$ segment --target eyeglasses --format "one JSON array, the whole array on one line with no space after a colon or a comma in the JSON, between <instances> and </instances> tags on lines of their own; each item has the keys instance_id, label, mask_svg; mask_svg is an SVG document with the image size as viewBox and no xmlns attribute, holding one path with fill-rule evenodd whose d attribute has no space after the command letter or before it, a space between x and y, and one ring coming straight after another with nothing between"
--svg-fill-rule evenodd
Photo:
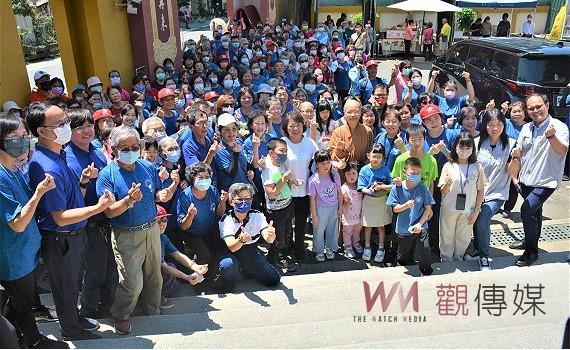
<instances>
[{"instance_id":1,"label":"eyeglasses","mask_svg":"<svg viewBox=\"0 0 570 350\"><path fill-rule=\"evenodd\" d=\"M528 111L531 112L537 111L541 109L546 104L542 104L538 106L532 106L527 108Z\"/></svg>"},{"instance_id":2,"label":"eyeglasses","mask_svg":"<svg viewBox=\"0 0 570 350\"><path fill-rule=\"evenodd\" d=\"M161 218L157 218L157 221L160 223L167 223L168 221L168 217L159 217Z\"/></svg>"},{"instance_id":3,"label":"eyeglasses","mask_svg":"<svg viewBox=\"0 0 570 350\"><path fill-rule=\"evenodd\" d=\"M234 107L234 104L232 103L227 103L222 106L224 107Z\"/></svg>"},{"instance_id":4,"label":"eyeglasses","mask_svg":"<svg viewBox=\"0 0 570 350\"><path fill-rule=\"evenodd\" d=\"M67 120L65 120L65 121L59 124L55 125L43 125L40 127L51 128L61 128L66 126L64 125L68 125L71 123Z\"/></svg>"},{"instance_id":5,"label":"eyeglasses","mask_svg":"<svg viewBox=\"0 0 570 350\"><path fill-rule=\"evenodd\" d=\"M199 121L201 122L196 122L195 125L199 127L203 127L208 125L208 122L206 121Z\"/></svg>"},{"instance_id":6,"label":"eyeglasses","mask_svg":"<svg viewBox=\"0 0 570 350\"><path fill-rule=\"evenodd\" d=\"M80 132L93 130L94 128L94 124L89 124L87 125L81 126L73 128L73 130L76 130Z\"/></svg>"},{"instance_id":7,"label":"eyeglasses","mask_svg":"<svg viewBox=\"0 0 570 350\"><path fill-rule=\"evenodd\" d=\"M124 148L118 150L121 152L136 152L140 151L140 146L136 146L129 148Z\"/></svg>"},{"instance_id":8,"label":"eyeglasses","mask_svg":"<svg viewBox=\"0 0 570 350\"><path fill-rule=\"evenodd\" d=\"M234 200L238 203L241 203L249 201L252 201L252 198L250 197L246 197L248 198L237 198Z\"/></svg>"}]
</instances>

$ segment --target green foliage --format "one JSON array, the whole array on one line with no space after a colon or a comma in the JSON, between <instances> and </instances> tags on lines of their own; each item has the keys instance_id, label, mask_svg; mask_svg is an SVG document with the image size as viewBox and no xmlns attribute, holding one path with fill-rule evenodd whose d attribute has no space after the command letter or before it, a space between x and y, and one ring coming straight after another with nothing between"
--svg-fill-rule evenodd
<instances>
[{"instance_id":1,"label":"green foliage","mask_svg":"<svg viewBox=\"0 0 570 350\"><path fill-rule=\"evenodd\" d=\"M33 17L34 34L35 34L37 41L36 45L47 45L57 43L55 28L53 20L53 17L47 15L43 13L39 13Z\"/></svg>"},{"instance_id":2,"label":"green foliage","mask_svg":"<svg viewBox=\"0 0 570 350\"><path fill-rule=\"evenodd\" d=\"M476 12L472 9L468 8L464 8L459 12L457 14L457 23L460 29L464 31L464 32L469 30L470 26L475 22L477 16Z\"/></svg>"},{"instance_id":3,"label":"green foliage","mask_svg":"<svg viewBox=\"0 0 570 350\"><path fill-rule=\"evenodd\" d=\"M15 15L29 16L33 16L33 10L32 6L30 6L26 0L11 0L12 4L12 8Z\"/></svg>"},{"instance_id":4,"label":"green foliage","mask_svg":"<svg viewBox=\"0 0 570 350\"><path fill-rule=\"evenodd\" d=\"M354 22L357 23L363 24L363 16L362 12L355 14L351 16Z\"/></svg>"}]
</instances>

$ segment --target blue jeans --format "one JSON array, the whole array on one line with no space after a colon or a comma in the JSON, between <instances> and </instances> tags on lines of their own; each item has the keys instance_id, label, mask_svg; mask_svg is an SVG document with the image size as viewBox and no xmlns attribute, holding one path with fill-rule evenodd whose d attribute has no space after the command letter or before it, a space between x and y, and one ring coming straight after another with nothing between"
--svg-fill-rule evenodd
<instances>
[{"instance_id":1,"label":"blue jeans","mask_svg":"<svg viewBox=\"0 0 570 350\"><path fill-rule=\"evenodd\" d=\"M475 224L476 230L476 241L480 256L488 258L489 256L491 231L490 226L492 217L497 214L499 210L502 206L505 201L498 199L497 200L485 201L482 205L481 211L477 219Z\"/></svg>"},{"instance_id":2,"label":"blue jeans","mask_svg":"<svg viewBox=\"0 0 570 350\"><path fill-rule=\"evenodd\" d=\"M269 262L267 258L259 253L257 249L257 244L249 244L241 247L238 251L234 252L236 258L232 259L231 265L227 267L228 270L235 271L239 267L246 278L254 278L266 286L276 286L280 281L280 274ZM235 284L237 277L237 273L230 276L224 276L224 280L233 285Z\"/></svg>"},{"instance_id":3,"label":"blue jeans","mask_svg":"<svg viewBox=\"0 0 570 350\"><path fill-rule=\"evenodd\" d=\"M541 233L542 219L542 206L545 202L556 189L550 188L532 187L521 184L521 193L524 200L521 206L521 215L525 234L526 250L529 253L534 254L538 254L538 242Z\"/></svg>"}]
</instances>

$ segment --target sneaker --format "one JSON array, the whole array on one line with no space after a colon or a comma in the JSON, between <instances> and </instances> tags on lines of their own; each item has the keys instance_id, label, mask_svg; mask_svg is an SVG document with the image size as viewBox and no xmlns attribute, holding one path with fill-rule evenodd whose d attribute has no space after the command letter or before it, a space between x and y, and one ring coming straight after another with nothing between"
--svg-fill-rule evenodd
<instances>
[{"instance_id":1,"label":"sneaker","mask_svg":"<svg viewBox=\"0 0 570 350\"><path fill-rule=\"evenodd\" d=\"M334 260L335 258L335 252L334 252L328 248L325 249L326 259L330 260Z\"/></svg>"},{"instance_id":2,"label":"sneaker","mask_svg":"<svg viewBox=\"0 0 570 350\"><path fill-rule=\"evenodd\" d=\"M288 268L288 264L286 260L284 259L280 259L282 260L278 260L275 264L276 267L280 269L286 270Z\"/></svg>"},{"instance_id":3,"label":"sneaker","mask_svg":"<svg viewBox=\"0 0 570 350\"><path fill-rule=\"evenodd\" d=\"M56 321L58 320L56 311L43 305L40 305L39 307L33 310L33 314L35 318L36 321L40 321L51 322Z\"/></svg>"},{"instance_id":4,"label":"sneaker","mask_svg":"<svg viewBox=\"0 0 570 350\"><path fill-rule=\"evenodd\" d=\"M466 261L472 261L479 260L480 258L479 253L478 251L474 251L468 254L464 255L463 260Z\"/></svg>"},{"instance_id":5,"label":"sneaker","mask_svg":"<svg viewBox=\"0 0 570 350\"><path fill-rule=\"evenodd\" d=\"M325 255L322 253L318 253L320 254L316 254L315 257L316 262L325 262L326 258L325 260Z\"/></svg>"},{"instance_id":6,"label":"sneaker","mask_svg":"<svg viewBox=\"0 0 570 350\"><path fill-rule=\"evenodd\" d=\"M62 332L62 337L64 341L69 341L88 340L100 339L102 338L100 335L93 333L90 331L83 330L78 333L72 335L68 335Z\"/></svg>"},{"instance_id":7,"label":"sneaker","mask_svg":"<svg viewBox=\"0 0 570 350\"><path fill-rule=\"evenodd\" d=\"M489 259L485 257L481 257L479 261L480 263L480 271L486 271L491 270L490 264L488 260Z\"/></svg>"},{"instance_id":8,"label":"sneaker","mask_svg":"<svg viewBox=\"0 0 570 350\"><path fill-rule=\"evenodd\" d=\"M169 309L173 307L174 307L174 302L169 299L165 297L162 297L161 302L160 309L163 310Z\"/></svg>"},{"instance_id":9,"label":"sneaker","mask_svg":"<svg viewBox=\"0 0 570 350\"><path fill-rule=\"evenodd\" d=\"M124 335L129 334L132 330L132 325L130 320L129 319L125 320L119 320L115 319L114 322L114 328L116 333L120 335Z\"/></svg>"},{"instance_id":10,"label":"sneaker","mask_svg":"<svg viewBox=\"0 0 570 350\"><path fill-rule=\"evenodd\" d=\"M505 218L509 218L511 214L511 212L509 211L502 211L501 214L502 217Z\"/></svg>"},{"instance_id":11,"label":"sneaker","mask_svg":"<svg viewBox=\"0 0 570 350\"><path fill-rule=\"evenodd\" d=\"M79 322L83 330L89 331L93 331L98 329L101 327L100 326L99 322L91 318L83 317L79 317Z\"/></svg>"},{"instance_id":12,"label":"sneaker","mask_svg":"<svg viewBox=\"0 0 570 350\"><path fill-rule=\"evenodd\" d=\"M299 267L299 263L291 259L285 259L287 265L286 270L287 268L287 272L291 272L296 271Z\"/></svg>"},{"instance_id":13,"label":"sneaker","mask_svg":"<svg viewBox=\"0 0 570 350\"><path fill-rule=\"evenodd\" d=\"M366 261L370 261L371 259L371 248L369 247L365 247L363 251L362 258L362 259Z\"/></svg>"},{"instance_id":14,"label":"sneaker","mask_svg":"<svg viewBox=\"0 0 570 350\"><path fill-rule=\"evenodd\" d=\"M374 262L379 263L384 262L385 252L384 248L378 248L377 252L374 258Z\"/></svg>"},{"instance_id":15,"label":"sneaker","mask_svg":"<svg viewBox=\"0 0 570 350\"><path fill-rule=\"evenodd\" d=\"M344 249L345 256L348 258L355 258L356 256L352 247L353 246L345 246Z\"/></svg>"},{"instance_id":16,"label":"sneaker","mask_svg":"<svg viewBox=\"0 0 570 350\"><path fill-rule=\"evenodd\" d=\"M29 348L35 349L33 348L40 349L69 349L69 345L67 343L60 341L51 339L43 335L42 335L40 339L34 344Z\"/></svg>"},{"instance_id":17,"label":"sneaker","mask_svg":"<svg viewBox=\"0 0 570 350\"><path fill-rule=\"evenodd\" d=\"M363 248L361 244L359 243L361 242L357 242L352 246L354 246L354 250L355 250L357 254L362 254L363 252Z\"/></svg>"}]
</instances>

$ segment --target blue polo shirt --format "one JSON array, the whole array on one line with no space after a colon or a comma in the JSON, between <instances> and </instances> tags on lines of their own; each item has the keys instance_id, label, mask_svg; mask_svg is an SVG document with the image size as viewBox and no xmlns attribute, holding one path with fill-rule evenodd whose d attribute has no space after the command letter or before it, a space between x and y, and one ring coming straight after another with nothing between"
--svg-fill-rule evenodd
<instances>
[{"instance_id":1,"label":"blue polo shirt","mask_svg":"<svg viewBox=\"0 0 570 350\"><path fill-rule=\"evenodd\" d=\"M269 141L274 137L266 132L263 136L258 149L259 159L263 158L263 157L267 156L269 150L268 145ZM253 150L252 137L251 135L243 142L243 151L246 157L249 164L251 164L253 159ZM254 182L256 186L260 192L263 187L263 183L261 177L261 172L258 168L254 168Z\"/></svg>"},{"instance_id":2,"label":"blue polo shirt","mask_svg":"<svg viewBox=\"0 0 570 350\"><path fill-rule=\"evenodd\" d=\"M397 146L394 144L395 139L389 137L386 131L383 128L379 135L375 138L374 143L379 144L383 146L385 151L384 164L390 171L392 170L396 159L401 153ZM406 145L406 134L404 131L400 131L399 135Z\"/></svg>"},{"instance_id":3,"label":"blue polo shirt","mask_svg":"<svg viewBox=\"0 0 570 350\"><path fill-rule=\"evenodd\" d=\"M248 161L243 151L237 154L233 152L232 147L228 146L227 144L223 143L224 148L219 151L215 156L212 162L212 167L215 171L217 176L217 181L220 188L227 191L232 184L237 183L250 183L247 177ZM230 174L230 167L235 156L238 161L235 169Z\"/></svg>"},{"instance_id":4,"label":"blue polo shirt","mask_svg":"<svg viewBox=\"0 0 570 350\"><path fill-rule=\"evenodd\" d=\"M155 166L151 163L142 159L138 159L135 163L135 167L133 171L128 171L119 167L115 161L111 163L101 171L96 183L96 189L99 196L103 195L105 189L109 190L115 197L116 200L120 200L127 196L130 189L133 183L141 183L142 199L134 204L133 208L129 209L122 214L111 219L111 226L116 227L131 227L141 225L150 221L156 218L155 194L162 188Z\"/></svg>"},{"instance_id":5,"label":"blue polo shirt","mask_svg":"<svg viewBox=\"0 0 570 350\"><path fill-rule=\"evenodd\" d=\"M75 176L75 180L78 184L83 170L93 162L99 173L107 164L106 158L101 151L97 150L91 143L88 153L72 143L70 143L65 149L67 158L67 164ZM99 198L96 192L96 181L92 179L88 185L84 198L85 205L89 206L97 204ZM101 213L97 215L89 218L89 222L98 222L103 220L107 220L104 214Z\"/></svg>"},{"instance_id":6,"label":"blue polo shirt","mask_svg":"<svg viewBox=\"0 0 570 350\"><path fill-rule=\"evenodd\" d=\"M29 171L30 183L30 188L36 188L40 182L44 180L46 173L51 175L54 179L56 188L44 194L38 206L36 213L39 228L46 230L64 232L78 230L84 228L87 223L87 219L80 222L62 227L57 226L49 213L56 211L63 211L78 208L85 208L85 203L77 179L73 172L67 165L67 154L65 150L61 150L59 154L55 153L37 144L31 160Z\"/></svg>"},{"instance_id":7,"label":"blue polo shirt","mask_svg":"<svg viewBox=\"0 0 570 350\"><path fill-rule=\"evenodd\" d=\"M457 97L451 100L448 100L444 97L438 95L434 95L434 99L435 99L443 115L445 115L446 119L452 116L456 116L460 113L461 108L467 106L467 95L461 96L462 97Z\"/></svg>"},{"instance_id":8,"label":"blue polo shirt","mask_svg":"<svg viewBox=\"0 0 570 350\"><path fill-rule=\"evenodd\" d=\"M29 200L33 193L27 184L21 171L17 170L14 172L0 165L0 280L9 281L20 279L34 270L38 263L38 258L41 241L41 237L34 217L22 232L16 232L11 229L8 223L12 221L20 214L23 207Z\"/></svg>"},{"instance_id":9,"label":"blue polo shirt","mask_svg":"<svg viewBox=\"0 0 570 350\"><path fill-rule=\"evenodd\" d=\"M381 166L377 169L373 169L368 163L360 170L358 178L358 183L357 187L359 191L365 188L369 188L374 182L385 184L390 184L392 181L390 170L385 166Z\"/></svg>"},{"instance_id":10,"label":"blue polo shirt","mask_svg":"<svg viewBox=\"0 0 570 350\"><path fill-rule=\"evenodd\" d=\"M443 132L436 138L430 136L428 132L425 133L425 142L424 149L428 153L430 148L433 144L438 144L443 139L444 143L448 150L451 150L454 143L456 139L460 132L460 129L450 129L444 128ZM441 152L437 153L439 154L433 155L437 162L438 166L438 173L441 174L442 169L444 165L448 160L446 156Z\"/></svg>"},{"instance_id":11,"label":"blue polo shirt","mask_svg":"<svg viewBox=\"0 0 570 350\"><path fill-rule=\"evenodd\" d=\"M170 117L165 117L161 118L165 125L165 129L168 136L170 136L176 134L178 130L177 127L176 123L179 116L179 113L175 110L171 110L172 116Z\"/></svg>"},{"instance_id":12,"label":"blue polo shirt","mask_svg":"<svg viewBox=\"0 0 570 350\"><path fill-rule=\"evenodd\" d=\"M161 264L165 262L165 256L166 254L170 255L176 253L178 250L176 248L165 234L161 234L160 236L161 250Z\"/></svg>"},{"instance_id":13,"label":"blue polo shirt","mask_svg":"<svg viewBox=\"0 0 570 350\"><path fill-rule=\"evenodd\" d=\"M192 202L197 210L197 214L194 218L190 227L186 232L196 236L204 236L210 233L216 224L216 210L220 202L220 195L218 190L216 187L212 186L207 190L206 195L202 200L195 197L192 191L192 185L183 190L178 198L176 209L176 213L177 223L180 224L186 215Z\"/></svg>"},{"instance_id":14,"label":"blue polo shirt","mask_svg":"<svg viewBox=\"0 0 570 350\"><path fill-rule=\"evenodd\" d=\"M354 92L356 96L360 96L362 104L368 104L368 100L371 98L373 90L377 85L384 85L388 88L389 81L384 78L376 77L371 80L368 78L364 78L360 79Z\"/></svg>"},{"instance_id":15,"label":"blue polo shirt","mask_svg":"<svg viewBox=\"0 0 570 350\"><path fill-rule=\"evenodd\" d=\"M521 130L524 125L524 124L519 126L512 122L510 119L506 119L506 131L505 131L508 136L509 137L514 139L517 140Z\"/></svg>"},{"instance_id":16,"label":"blue polo shirt","mask_svg":"<svg viewBox=\"0 0 570 350\"><path fill-rule=\"evenodd\" d=\"M335 84L338 90L346 90L346 91L350 89L351 83L348 73L352 65L347 61L345 61L339 65L338 61L334 61L335 65L339 67L334 71L334 78ZM332 67L332 62L331 65Z\"/></svg>"},{"instance_id":17,"label":"blue polo shirt","mask_svg":"<svg viewBox=\"0 0 570 350\"><path fill-rule=\"evenodd\" d=\"M436 204L431 194L427 188L423 183L420 183L412 189L407 189L404 183L402 186L393 186L388 196L386 204L393 207L399 204L403 204L410 200L414 200L415 204L413 208L404 210L398 214L396 222L396 233L400 236L409 236L413 234L409 232L409 228L417 223L418 223L425 210L424 206ZM428 222L426 221L422 227L428 230Z\"/></svg>"},{"instance_id":18,"label":"blue polo shirt","mask_svg":"<svg viewBox=\"0 0 570 350\"><path fill-rule=\"evenodd\" d=\"M412 107L416 108L418 103L418 98L422 93L426 93L427 89L424 85L420 85L420 87L419 88L413 87L412 90L412 98L411 103ZM408 87L405 87L402 92L402 101L404 100L408 93Z\"/></svg>"},{"instance_id":19,"label":"blue polo shirt","mask_svg":"<svg viewBox=\"0 0 570 350\"><path fill-rule=\"evenodd\" d=\"M186 167L188 167L195 163L203 162L207 155L208 151L212 144L211 138L207 132L205 139L205 144L203 145L196 140L195 136L191 133L187 140L183 143L182 148L182 153L185 161Z\"/></svg>"}]
</instances>

